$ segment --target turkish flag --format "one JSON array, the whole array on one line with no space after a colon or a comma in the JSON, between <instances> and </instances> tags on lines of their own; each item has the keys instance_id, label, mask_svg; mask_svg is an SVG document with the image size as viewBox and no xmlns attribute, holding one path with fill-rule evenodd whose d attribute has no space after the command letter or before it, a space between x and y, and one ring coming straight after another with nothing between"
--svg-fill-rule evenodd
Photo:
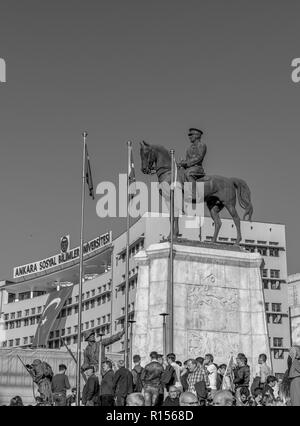
<instances>
[{"instance_id":1,"label":"turkish flag","mask_svg":"<svg viewBox=\"0 0 300 426\"><path fill-rule=\"evenodd\" d=\"M32 346L33 347L43 347L47 346L48 337L53 326L55 321L64 305L65 301L69 298L72 292L73 286L69 287L65 287L58 291L54 291L50 293L46 304L38 325L37 329Z\"/></svg>"}]
</instances>

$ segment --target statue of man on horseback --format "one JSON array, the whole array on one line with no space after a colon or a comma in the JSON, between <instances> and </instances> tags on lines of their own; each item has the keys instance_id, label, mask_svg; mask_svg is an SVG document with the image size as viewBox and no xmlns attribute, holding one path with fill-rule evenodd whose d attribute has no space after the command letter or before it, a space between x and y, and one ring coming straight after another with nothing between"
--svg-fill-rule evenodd
<instances>
[{"instance_id":1,"label":"statue of man on horseback","mask_svg":"<svg viewBox=\"0 0 300 426\"><path fill-rule=\"evenodd\" d=\"M179 162L178 166L185 169L185 180L188 182L195 182L199 179L205 176L205 173L202 165L207 149L206 144L201 141L201 138L203 134L201 130L194 128L190 128L188 134L190 141L191 145L186 152L186 159Z\"/></svg>"},{"instance_id":2,"label":"statue of man on horseback","mask_svg":"<svg viewBox=\"0 0 300 426\"><path fill-rule=\"evenodd\" d=\"M186 153L186 160L182 161L178 164L177 182L180 184L178 189L183 195L182 200L195 203L197 202L197 181L202 183L201 195L200 200L204 200L214 223L214 233L212 241L217 242L218 235L222 224L219 214L223 208L226 208L233 220L236 227L237 233L236 243L239 244L242 238L241 233L240 218L236 209L236 204L237 198L240 205L244 210L243 220L247 219L251 221L253 210L251 199L251 193L247 184L244 180L237 178L229 178L216 175L206 176L203 169L202 163L207 149L205 144L201 141L202 131L198 129L192 128L188 130L191 144ZM141 169L143 173L148 174L156 173L160 187L160 193L169 206L170 201L170 189L173 182L171 175L171 159L169 151L161 145L151 145L143 141L141 144L141 157L142 165ZM179 215L174 212L174 219L173 228L175 237L180 235L179 231L178 220ZM185 192L185 182L192 182L193 189Z\"/></svg>"}]
</instances>

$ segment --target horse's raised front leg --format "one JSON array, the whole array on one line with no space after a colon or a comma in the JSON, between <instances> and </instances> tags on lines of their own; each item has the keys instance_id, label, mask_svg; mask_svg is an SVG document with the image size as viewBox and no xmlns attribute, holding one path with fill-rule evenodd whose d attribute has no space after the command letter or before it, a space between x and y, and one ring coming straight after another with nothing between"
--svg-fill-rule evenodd
<instances>
[{"instance_id":1,"label":"horse's raised front leg","mask_svg":"<svg viewBox=\"0 0 300 426\"><path fill-rule=\"evenodd\" d=\"M218 206L216 205L210 209L210 214L214 222L214 233L213 237L212 242L217 242L217 238L222 224L219 214L220 210Z\"/></svg>"}]
</instances>

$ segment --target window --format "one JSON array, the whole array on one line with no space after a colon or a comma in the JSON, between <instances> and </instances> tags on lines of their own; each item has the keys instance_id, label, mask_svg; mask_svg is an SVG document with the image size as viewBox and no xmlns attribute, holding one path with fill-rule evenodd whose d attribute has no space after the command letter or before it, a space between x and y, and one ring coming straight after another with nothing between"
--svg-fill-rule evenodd
<instances>
[{"instance_id":1,"label":"window","mask_svg":"<svg viewBox=\"0 0 300 426\"><path fill-rule=\"evenodd\" d=\"M15 327L15 326L14 322L10 322L9 324L9 328L12 329L16 328Z\"/></svg>"},{"instance_id":2,"label":"window","mask_svg":"<svg viewBox=\"0 0 300 426\"><path fill-rule=\"evenodd\" d=\"M265 303L265 310L268 311L269 311L269 303Z\"/></svg>"},{"instance_id":3,"label":"window","mask_svg":"<svg viewBox=\"0 0 300 426\"><path fill-rule=\"evenodd\" d=\"M21 328L21 320L17 320L16 323L16 328Z\"/></svg>"},{"instance_id":4,"label":"window","mask_svg":"<svg viewBox=\"0 0 300 426\"><path fill-rule=\"evenodd\" d=\"M94 326L94 320L91 320L91 328L95 327Z\"/></svg>"},{"instance_id":5,"label":"window","mask_svg":"<svg viewBox=\"0 0 300 426\"><path fill-rule=\"evenodd\" d=\"M17 338L15 341L15 345L18 346L20 345L20 338Z\"/></svg>"},{"instance_id":6,"label":"window","mask_svg":"<svg viewBox=\"0 0 300 426\"><path fill-rule=\"evenodd\" d=\"M67 330L67 334L71 334L71 327L68 327Z\"/></svg>"},{"instance_id":7,"label":"window","mask_svg":"<svg viewBox=\"0 0 300 426\"><path fill-rule=\"evenodd\" d=\"M76 326L78 325L74 326L74 333L78 333L78 326Z\"/></svg>"},{"instance_id":8,"label":"window","mask_svg":"<svg viewBox=\"0 0 300 426\"><path fill-rule=\"evenodd\" d=\"M274 358L277 359L284 359L284 351L282 350L277 350L279 349L275 350L274 351Z\"/></svg>"},{"instance_id":9,"label":"window","mask_svg":"<svg viewBox=\"0 0 300 426\"><path fill-rule=\"evenodd\" d=\"M281 285L280 281L272 281L271 284L271 289L274 290L279 290L281 289Z\"/></svg>"},{"instance_id":10,"label":"window","mask_svg":"<svg viewBox=\"0 0 300 426\"><path fill-rule=\"evenodd\" d=\"M72 303L72 298L69 298L67 304L71 305Z\"/></svg>"},{"instance_id":11,"label":"window","mask_svg":"<svg viewBox=\"0 0 300 426\"><path fill-rule=\"evenodd\" d=\"M109 294L107 294L106 299L106 300L108 303L111 299L111 295Z\"/></svg>"},{"instance_id":12,"label":"window","mask_svg":"<svg viewBox=\"0 0 300 426\"><path fill-rule=\"evenodd\" d=\"M23 340L23 344L26 345L28 344L28 337L24 337Z\"/></svg>"},{"instance_id":13,"label":"window","mask_svg":"<svg viewBox=\"0 0 300 426\"><path fill-rule=\"evenodd\" d=\"M102 318L103 325L106 321L106 317L105 314Z\"/></svg>"},{"instance_id":14,"label":"window","mask_svg":"<svg viewBox=\"0 0 300 426\"><path fill-rule=\"evenodd\" d=\"M278 278L276 279L280 278L280 270L271 269L270 272L270 277L273 278Z\"/></svg>"},{"instance_id":15,"label":"window","mask_svg":"<svg viewBox=\"0 0 300 426\"><path fill-rule=\"evenodd\" d=\"M4 341L2 345L3 348L6 348L7 346L7 341Z\"/></svg>"},{"instance_id":16,"label":"window","mask_svg":"<svg viewBox=\"0 0 300 426\"><path fill-rule=\"evenodd\" d=\"M24 326L26 326L24 327L29 326L29 319L25 319L24 322Z\"/></svg>"},{"instance_id":17,"label":"window","mask_svg":"<svg viewBox=\"0 0 300 426\"><path fill-rule=\"evenodd\" d=\"M111 314L108 314L107 317L107 322L110 322L111 320Z\"/></svg>"},{"instance_id":18,"label":"window","mask_svg":"<svg viewBox=\"0 0 300 426\"><path fill-rule=\"evenodd\" d=\"M103 292L107 291L106 290L106 285L104 285L103 288Z\"/></svg>"},{"instance_id":19,"label":"window","mask_svg":"<svg viewBox=\"0 0 300 426\"><path fill-rule=\"evenodd\" d=\"M90 296L90 292L87 292L86 295L87 300Z\"/></svg>"},{"instance_id":20,"label":"window","mask_svg":"<svg viewBox=\"0 0 300 426\"><path fill-rule=\"evenodd\" d=\"M61 312L61 316L62 318L66 316L66 309L63 309Z\"/></svg>"},{"instance_id":21,"label":"window","mask_svg":"<svg viewBox=\"0 0 300 426\"><path fill-rule=\"evenodd\" d=\"M101 289L103 288L99 287L98 288L98 293L101 293L102 290Z\"/></svg>"},{"instance_id":22,"label":"window","mask_svg":"<svg viewBox=\"0 0 300 426\"><path fill-rule=\"evenodd\" d=\"M72 314L72 308L68 308L67 311L67 316L73 315Z\"/></svg>"},{"instance_id":23,"label":"window","mask_svg":"<svg viewBox=\"0 0 300 426\"><path fill-rule=\"evenodd\" d=\"M282 324L282 315L278 314L274 314L272 315L273 323L274 324Z\"/></svg>"},{"instance_id":24,"label":"window","mask_svg":"<svg viewBox=\"0 0 300 426\"><path fill-rule=\"evenodd\" d=\"M65 329L62 329L61 332L61 336L64 336L65 334Z\"/></svg>"},{"instance_id":25,"label":"window","mask_svg":"<svg viewBox=\"0 0 300 426\"><path fill-rule=\"evenodd\" d=\"M15 313L11 313L11 317L10 317L12 320L15 319Z\"/></svg>"},{"instance_id":26,"label":"window","mask_svg":"<svg viewBox=\"0 0 300 426\"><path fill-rule=\"evenodd\" d=\"M12 347L13 345L13 340L9 340L9 347Z\"/></svg>"},{"instance_id":27,"label":"window","mask_svg":"<svg viewBox=\"0 0 300 426\"><path fill-rule=\"evenodd\" d=\"M92 309L95 307L95 302L93 299L90 303L91 310Z\"/></svg>"},{"instance_id":28,"label":"window","mask_svg":"<svg viewBox=\"0 0 300 426\"><path fill-rule=\"evenodd\" d=\"M54 332L50 332L50 334L49 338L52 339L53 339L54 335Z\"/></svg>"},{"instance_id":29,"label":"window","mask_svg":"<svg viewBox=\"0 0 300 426\"><path fill-rule=\"evenodd\" d=\"M85 310L91 309L90 308L90 302L86 302L85 306Z\"/></svg>"},{"instance_id":30,"label":"window","mask_svg":"<svg viewBox=\"0 0 300 426\"><path fill-rule=\"evenodd\" d=\"M272 311L275 312L281 312L281 303L272 303Z\"/></svg>"},{"instance_id":31,"label":"window","mask_svg":"<svg viewBox=\"0 0 300 426\"><path fill-rule=\"evenodd\" d=\"M263 285L265 290L269 289L269 281L267 280L263 280Z\"/></svg>"},{"instance_id":32,"label":"window","mask_svg":"<svg viewBox=\"0 0 300 426\"><path fill-rule=\"evenodd\" d=\"M245 246L245 249L250 252L254 253L255 251L255 247L251 246Z\"/></svg>"},{"instance_id":33,"label":"window","mask_svg":"<svg viewBox=\"0 0 300 426\"><path fill-rule=\"evenodd\" d=\"M268 276L268 270L266 269L262 269L262 276L263 278L267 278Z\"/></svg>"},{"instance_id":34,"label":"window","mask_svg":"<svg viewBox=\"0 0 300 426\"><path fill-rule=\"evenodd\" d=\"M33 318L30 318L30 325L34 325L35 323L35 317L31 317Z\"/></svg>"},{"instance_id":35,"label":"window","mask_svg":"<svg viewBox=\"0 0 300 426\"><path fill-rule=\"evenodd\" d=\"M9 318L9 314L5 314L4 319L6 322Z\"/></svg>"},{"instance_id":36,"label":"window","mask_svg":"<svg viewBox=\"0 0 300 426\"><path fill-rule=\"evenodd\" d=\"M57 338L58 337L60 336L60 330L56 330L55 334Z\"/></svg>"},{"instance_id":37,"label":"window","mask_svg":"<svg viewBox=\"0 0 300 426\"><path fill-rule=\"evenodd\" d=\"M32 345L34 337L34 336L30 336L30 342Z\"/></svg>"},{"instance_id":38,"label":"window","mask_svg":"<svg viewBox=\"0 0 300 426\"><path fill-rule=\"evenodd\" d=\"M78 303L79 299L79 298L78 294L75 298L76 303Z\"/></svg>"},{"instance_id":39,"label":"window","mask_svg":"<svg viewBox=\"0 0 300 426\"><path fill-rule=\"evenodd\" d=\"M17 314L17 318L21 318L22 316L22 311L18 311Z\"/></svg>"},{"instance_id":40,"label":"window","mask_svg":"<svg viewBox=\"0 0 300 426\"><path fill-rule=\"evenodd\" d=\"M86 322L85 325L85 326L86 331L89 327L89 322Z\"/></svg>"},{"instance_id":41,"label":"window","mask_svg":"<svg viewBox=\"0 0 300 426\"><path fill-rule=\"evenodd\" d=\"M92 297L96 296L95 295L95 290L92 290L91 293Z\"/></svg>"},{"instance_id":42,"label":"window","mask_svg":"<svg viewBox=\"0 0 300 426\"><path fill-rule=\"evenodd\" d=\"M275 337L273 339L273 346L276 347L283 347L283 338Z\"/></svg>"},{"instance_id":43,"label":"window","mask_svg":"<svg viewBox=\"0 0 300 426\"><path fill-rule=\"evenodd\" d=\"M275 257L279 257L279 249L275 248L270 248L269 250L270 256Z\"/></svg>"},{"instance_id":44,"label":"window","mask_svg":"<svg viewBox=\"0 0 300 426\"><path fill-rule=\"evenodd\" d=\"M31 309L31 314L34 315L35 315L35 313L36 309L34 308Z\"/></svg>"},{"instance_id":45,"label":"window","mask_svg":"<svg viewBox=\"0 0 300 426\"><path fill-rule=\"evenodd\" d=\"M267 243L267 241L263 241L259 240L258 239L257 244L262 245L266 245Z\"/></svg>"},{"instance_id":46,"label":"window","mask_svg":"<svg viewBox=\"0 0 300 426\"><path fill-rule=\"evenodd\" d=\"M25 312L25 316L29 316L29 309L26 309Z\"/></svg>"},{"instance_id":47,"label":"window","mask_svg":"<svg viewBox=\"0 0 300 426\"><path fill-rule=\"evenodd\" d=\"M78 306L79 305L75 306L74 310L75 314L77 314L79 309Z\"/></svg>"},{"instance_id":48,"label":"window","mask_svg":"<svg viewBox=\"0 0 300 426\"><path fill-rule=\"evenodd\" d=\"M268 249L259 247L257 250L257 252L263 256L267 256L267 250Z\"/></svg>"}]
</instances>

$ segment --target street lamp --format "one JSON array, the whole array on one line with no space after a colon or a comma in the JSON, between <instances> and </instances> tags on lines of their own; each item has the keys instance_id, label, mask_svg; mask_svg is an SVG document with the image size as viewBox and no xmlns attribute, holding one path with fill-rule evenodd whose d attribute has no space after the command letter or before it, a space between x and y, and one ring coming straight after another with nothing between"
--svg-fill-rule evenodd
<instances>
[{"instance_id":1,"label":"street lamp","mask_svg":"<svg viewBox=\"0 0 300 426\"><path fill-rule=\"evenodd\" d=\"M163 355L166 356L167 339L166 332L166 317L170 314L166 313L162 313L159 315L163 317Z\"/></svg>"},{"instance_id":2,"label":"street lamp","mask_svg":"<svg viewBox=\"0 0 300 426\"><path fill-rule=\"evenodd\" d=\"M130 363L132 363L132 359L133 355L132 353L133 343L133 324L137 322L136 321L132 319L133 320L128 320L128 322L130 325L130 356L129 360L130 358ZM128 350L128 348L125 349ZM130 364L129 365L130 367Z\"/></svg>"}]
</instances>

